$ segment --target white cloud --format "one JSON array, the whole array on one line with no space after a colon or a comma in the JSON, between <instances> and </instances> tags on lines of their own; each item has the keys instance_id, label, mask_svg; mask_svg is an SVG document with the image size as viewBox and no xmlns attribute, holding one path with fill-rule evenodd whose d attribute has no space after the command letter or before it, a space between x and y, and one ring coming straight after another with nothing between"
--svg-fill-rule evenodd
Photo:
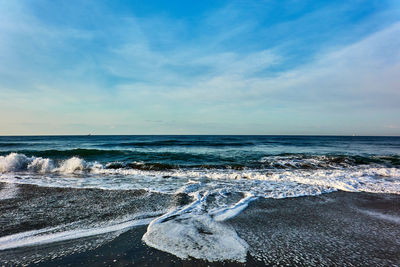
<instances>
[{"instance_id":1,"label":"white cloud","mask_svg":"<svg viewBox=\"0 0 400 267\"><path fill-rule=\"evenodd\" d=\"M211 37L203 33L194 40L183 41L176 37L179 33L189 30L166 19L114 18L105 18L103 32L70 27L50 27L31 14L20 4L6 4L15 6L0 23L0 57L4 63L0 65L0 112L8 115L0 118L1 125L11 125L11 121L23 124L27 122L49 124L57 118L70 124L89 125L103 129L100 125L120 125L125 129L132 127L149 127L155 131L157 127L145 121L158 119L168 122L162 125L162 131L171 133L173 127L198 129L209 126L219 132L218 125L227 129L244 129L248 126L257 127L262 131L283 129L285 120L288 128L295 126L314 127L320 125L331 130L339 125L339 121L349 125L356 121L360 126L368 128L360 118L375 114L375 125L382 119L382 125L398 125L400 120L391 114L400 113L400 23L396 23L352 44L327 48L314 54L303 64L279 71L272 69L290 61L282 46L248 51L221 49L226 42L236 35L253 29L255 21L248 18L242 25L225 26L220 22L226 19L218 12L204 21L208 26L217 25ZM238 19L236 11L228 8L222 12L231 19ZM164 37L168 48L157 46L156 42L163 42ZM330 129L326 122L331 118L333 125ZM17 105L18 113L12 110ZM96 47L98 41L103 45Z\"/></svg>"}]
</instances>

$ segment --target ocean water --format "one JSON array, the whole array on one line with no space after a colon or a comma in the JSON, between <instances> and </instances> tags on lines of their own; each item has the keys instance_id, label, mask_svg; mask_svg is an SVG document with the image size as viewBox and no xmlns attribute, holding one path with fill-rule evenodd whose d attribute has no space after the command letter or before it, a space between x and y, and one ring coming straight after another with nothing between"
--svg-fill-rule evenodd
<instances>
[{"instance_id":1,"label":"ocean water","mask_svg":"<svg viewBox=\"0 0 400 267\"><path fill-rule=\"evenodd\" d=\"M15 229L12 234L0 236L0 251L23 247L53 243L91 236L103 236L102 243L137 225L148 225L143 241L149 246L183 258L189 257L211 261L221 261L226 260L244 262L250 246L236 232L233 228L224 223L244 211L252 201L262 198L269 199L279 199L326 194L337 191L400 194L400 137L285 136L37 136L27 137L0 137L0 182L4 184L0 191L0 201L11 200L19 197L21 185L31 185L35 188L56 188L80 190L75 192L100 190L96 197L104 207L96 213L113 213L113 206L119 206L118 202L102 199L107 192L116 192L122 195L131 192L142 192L134 211L119 213L109 219L94 217L84 220L78 210L68 220L55 225L22 230ZM51 207L51 201L45 199L40 203L57 213L58 209Z\"/></svg>"}]
</instances>

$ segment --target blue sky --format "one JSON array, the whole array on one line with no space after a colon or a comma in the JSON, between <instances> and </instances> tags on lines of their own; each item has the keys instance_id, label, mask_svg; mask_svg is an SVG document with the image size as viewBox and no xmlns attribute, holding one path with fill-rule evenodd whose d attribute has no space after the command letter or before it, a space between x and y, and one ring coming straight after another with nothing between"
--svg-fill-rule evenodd
<instances>
[{"instance_id":1,"label":"blue sky","mask_svg":"<svg viewBox=\"0 0 400 267\"><path fill-rule=\"evenodd\" d=\"M400 1L358 1L140 1L18 1L0 0L0 115L0 135L30 134L281 134L400 135Z\"/></svg>"}]
</instances>

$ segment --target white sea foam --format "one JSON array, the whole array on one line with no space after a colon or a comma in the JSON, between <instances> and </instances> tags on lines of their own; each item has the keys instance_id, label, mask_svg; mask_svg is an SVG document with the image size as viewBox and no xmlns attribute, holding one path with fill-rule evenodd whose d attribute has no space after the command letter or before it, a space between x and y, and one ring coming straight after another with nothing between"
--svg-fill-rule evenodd
<instances>
[{"instance_id":1,"label":"white sea foam","mask_svg":"<svg viewBox=\"0 0 400 267\"><path fill-rule=\"evenodd\" d=\"M153 219L151 218L139 219L135 219L118 221L111 221L104 225L100 225L86 228L77 228L68 230L72 224L68 225L63 225L55 227L24 232L6 236L0 238L0 250L12 249L14 248L30 246L40 245L64 241L105 234L120 231L125 231L135 226L146 225ZM80 223L78 221L75 225Z\"/></svg>"},{"instance_id":2,"label":"white sea foam","mask_svg":"<svg viewBox=\"0 0 400 267\"><path fill-rule=\"evenodd\" d=\"M33 160L27 165L27 169L31 171L42 173L45 173L50 171L54 169L54 166L53 161L47 158L45 159L38 157L40 158L33 158Z\"/></svg>"},{"instance_id":3,"label":"white sea foam","mask_svg":"<svg viewBox=\"0 0 400 267\"><path fill-rule=\"evenodd\" d=\"M246 242L240 238L234 230L227 226L213 220L208 215L205 214L201 215L181 215L178 220L173 219L165 222L151 224L143 238L146 244L155 248L175 255L184 259L190 257L211 261L220 261L229 260L245 262L248 246Z\"/></svg>"},{"instance_id":4,"label":"white sea foam","mask_svg":"<svg viewBox=\"0 0 400 267\"><path fill-rule=\"evenodd\" d=\"M159 177L168 176L183 179L187 178L194 179L207 179L221 183L228 181L232 183L236 180L240 181L240 184L256 186L243 191L254 191L261 193L259 188L267 190L263 196L267 197L271 196L281 198L281 197L312 194L311 195L338 190L357 192L360 191L376 193L389 193L400 194L400 169L394 168L362 167L364 168L333 169L274 171L270 172L255 170L251 171L213 170L190 170L154 171L148 171L129 169L104 169L98 168L92 172L99 174L107 174L112 175L119 174L138 177ZM309 187L304 187L304 193L298 192L293 195L290 186L297 189L299 184L304 185L309 185ZM191 186L179 189L183 192L199 186L198 184L189 184ZM277 189L285 187L285 193ZM277 182L273 184L267 182Z\"/></svg>"},{"instance_id":5,"label":"white sea foam","mask_svg":"<svg viewBox=\"0 0 400 267\"><path fill-rule=\"evenodd\" d=\"M6 156L0 156L0 173L18 172L29 171L33 173L49 173L56 172L68 174L75 173L79 173L87 169L88 170L98 168L104 168L96 163L88 163L82 159L75 157L62 161L57 165L56 165L54 161L48 158L36 157L29 157L23 154L11 153Z\"/></svg>"},{"instance_id":6,"label":"white sea foam","mask_svg":"<svg viewBox=\"0 0 400 267\"><path fill-rule=\"evenodd\" d=\"M34 160L34 158L29 158L22 154L12 153L8 154L10 155L4 156L0 156L0 172L4 173L6 172L10 172L23 170L27 168L28 164Z\"/></svg>"},{"instance_id":7,"label":"white sea foam","mask_svg":"<svg viewBox=\"0 0 400 267\"><path fill-rule=\"evenodd\" d=\"M255 196L251 194L247 194L247 196L234 205L230 207L223 207L212 210L210 213L215 221L223 221L227 220L236 216L240 213L245 209L246 209L250 201L254 200L257 198Z\"/></svg>"},{"instance_id":8,"label":"white sea foam","mask_svg":"<svg viewBox=\"0 0 400 267\"><path fill-rule=\"evenodd\" d=\"M331 157L323 155L316 155L308 157L305 157L293 155L289 155L285 156L272 156L262 157L258 162L263 163L267 166L274 168L327 168L327 167L331 168L350 167L351 165L351 160L348 158L342 158L331 156Z\"/></svg>"},{"instance_id":9,"label":"white sea foam","mask_svg":"<svg viewBox=\"0 0 400 267\"><path fill-rule=\"evenodd\" d=\"M0 173L16 172L23 171L30 171L36 173L44 173L54 171L54 163L51 159L38 157L27 157L25 154L11 153L6 156L0 156Z\"/></svg>"},{"instance_id":10,"label":"white sea foam","mask_svg":"<svg viewBox=\"0 0 400 267\"><path fill-rule=\"evenodd\" d=\"M69 173L80 172L84 170L87 165L85 161L77 157L73 157L69 159L62 162L62 164L57 168L52 171L57 171L63 173Z\"/></svg>"},{"instance_id":11,"label":"white sea foam","mask_svg":"<svg viewBox=\"0 0 400 267\"><path fill-rule=\"evenodd\" d=\"M143 240L147 245L172 254L184 259L191 257L211 261L220 261L229 260L241 262L245 262L248 248L247 243L238 236L234 229L212 218L204 209L205 203L209 193L207 192L202 196L197 193L195 201L188 205L179 209L170 212L152 221L149 225L147 231L143 237ZM238 212L235 205L231 213Z\"/></svg>"}]
</instances>

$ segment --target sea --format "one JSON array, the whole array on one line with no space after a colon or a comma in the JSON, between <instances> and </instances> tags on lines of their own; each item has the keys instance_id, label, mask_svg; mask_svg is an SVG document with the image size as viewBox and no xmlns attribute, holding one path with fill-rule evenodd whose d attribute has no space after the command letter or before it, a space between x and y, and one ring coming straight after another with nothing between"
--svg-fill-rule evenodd
<instances>
[{"instance_id":1,"label":"sea","mask_svg":"<svg viewBox=\"0 0 400 267\"><path fill-rule=\"evenodd\" d=\"M0 136L0 265L7 265L103 265L153 265L166 266L223 264L228 265L271 265L318 266L348 265L361 266L367 264L388 266L400 264L400 199L400 137L344 136L294 136L182 135L111 136L90 135L86 136ZM101 261L90 261L97 256ZM113 251L111 245L119 247Z\"/></svg>"}]
</instances>

